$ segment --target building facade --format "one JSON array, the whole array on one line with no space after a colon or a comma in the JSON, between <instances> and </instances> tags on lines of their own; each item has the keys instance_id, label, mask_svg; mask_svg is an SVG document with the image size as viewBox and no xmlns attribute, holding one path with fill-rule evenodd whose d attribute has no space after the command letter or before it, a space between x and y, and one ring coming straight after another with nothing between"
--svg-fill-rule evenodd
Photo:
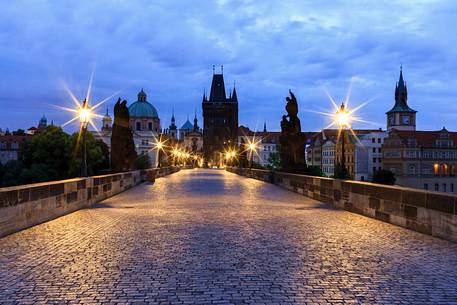
<instances>
[{"instance_id":1,"label":"building facade","mask_svg":"<svg viewBox=\"0 0 457 305\"><path fill-rule=\"evenodd\" d=\"M443 192L456 193L457 181L456 175L457 157L457 132L450 132L444 128L439 131L404 131L392 130L386 139L382 149L383 151L383 161L382 165L384 169L392 171L395 175L396 179L396 184L403 186Z\"/></svg>"},{"instance_id":2,"label":"building facade","mask_svg":"<svg viewBox=\"0 0 457 305\"><path fill-rule=\"evenodd\" d=\"M208 99L204 93L202 102L203 116L203 147L205 163L218 166L222 164L223 160L223 152L229 147L234 146L237 140L238 118L238 104L237 93L235 87L228 97L226 95L223 73L219 74L214 73L213 76L210 94Z\"/></svg>"},{"instance_id":3,"label":"building facade","mask_svg":"<svg viewBox=\"0 0 457 305\"><path fill-rule=\"evenodd\" d=\"M0 135L0 164L4 164L10 161L14 160L18 160L20 147L26 141L30 140L32 136L30 135L15 135L7 133L9 134Z\"/></svg>"},{"instance_id":4,"label":"building facade","mask_svg":"<svg viewBox=\"0 0 457 305\"><path fill-rule=\"evenodd\" d=\"M263 132L255 132L250 130L247 127L241 126L238 132L237 146L241 152L248 150L247 145L249 143L256 143L256 152L253 153L252 157L252 161L260 165L265 167L270 165L270 161L273 154L279 154L279 140L280 132L268 132L265 126Z\"/></svg>"}]
</instances>

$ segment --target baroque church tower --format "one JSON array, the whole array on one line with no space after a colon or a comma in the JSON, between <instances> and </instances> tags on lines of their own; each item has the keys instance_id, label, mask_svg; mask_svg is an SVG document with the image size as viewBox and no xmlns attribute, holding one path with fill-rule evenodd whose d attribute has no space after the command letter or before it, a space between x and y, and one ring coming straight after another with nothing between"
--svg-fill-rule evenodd
<instances>
[{"instance_id":1,"label":"baroque church tower","mask_svg":"<svg viewBox=\"0 0 457 305\"><path fill-rule=\"evenodd\" d=\"M217 166L221 162L223 152L229 148L236 146L238 123L238 101L235 87L228 97L226 95L223 73L223 66L221 66L221 74L215 74L213 65L213 76L209 100L204 92L202 103L203 115L203 146L205 161Z\"/></svg>"},{"instance_id":2,"label":"baroque church tower","mask_svg":"<svg viewBox=\"0 0 457 305\"><path fill-rule=\"evenodd\" d=\"M395 105L391 110L387 112L387 130L393 130L391 129L410 131L416 131L416 113L418 112L410 108L407 103L407 87L404 81L402 72L402 68L400 66L400 77L395 89Z\"/></svg>"}]
</instances>

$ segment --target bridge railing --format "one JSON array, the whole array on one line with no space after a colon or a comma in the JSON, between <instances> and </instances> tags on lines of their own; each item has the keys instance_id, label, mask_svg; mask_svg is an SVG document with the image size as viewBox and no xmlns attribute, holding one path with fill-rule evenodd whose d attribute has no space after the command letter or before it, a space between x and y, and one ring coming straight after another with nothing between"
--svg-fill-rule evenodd
<instances>
[{"instance_id":1,"label":"bridge railing","mask_svg":"<svg viewBox=\"0 0 457 305\"><path fill-rule=\"evenodd\" d=\"M227 168L227 171L248 177L272 183L292 191L323 202L332 204L333 206L397 225L426 234L457 242L457 196L451 194L394 186L390 186L364 182L343 180L270 171L245 168Z\"/></svg>"},{"instance_id":2,"label":"bridge railing","mask_svg":"<svg viewBox=\"0 0 457 305\"><path fill-rule=\"evenodd\" d=\"M103 200L126 190L142 182L165 176L173 173L179 171L180 167L166 167L143 170L139 170L84 178L79 178L10 187L0 188L0 237L58 217L92 205Z\"/></svg>"}]
</instances>

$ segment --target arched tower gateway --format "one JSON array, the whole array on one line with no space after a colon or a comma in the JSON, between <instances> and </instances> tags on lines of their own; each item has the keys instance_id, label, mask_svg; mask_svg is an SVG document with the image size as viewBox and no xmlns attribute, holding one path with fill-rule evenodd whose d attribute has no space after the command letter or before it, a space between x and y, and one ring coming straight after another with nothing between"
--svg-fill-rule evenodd
<instances>
[{"instance_id":1,"label":"arched tower gateway","mask_svg":"<svg viewBox=\"0 0 457 305\"><path fill-rule=\"evenodd\" d=\"M418 112L410 108L407 103L407 88L403 78L402 69L400 67L400 77L395 89L395 105L391 110L387 112L387 130L393 130L391 129L410 131L416 131L416 113Z\"/></svg>"},{"instance_id":2,"label":"arched tower gateway","mask_svg":"<svg viewBox=\"0 0 457 305\"><path fill-rule=\"evenodd\" d=\"M224 80L222 71L223 67L221 67L221 74L216 74L213 67L213 76L209 100L204 93L202 102L203 114L203 148L205 161L213 165L219 165L222 161L222 156L223 152L237 143L238 117L238 103L236 90L235 87L228 97L226 95Z\"/></svg>"}]
</instances>

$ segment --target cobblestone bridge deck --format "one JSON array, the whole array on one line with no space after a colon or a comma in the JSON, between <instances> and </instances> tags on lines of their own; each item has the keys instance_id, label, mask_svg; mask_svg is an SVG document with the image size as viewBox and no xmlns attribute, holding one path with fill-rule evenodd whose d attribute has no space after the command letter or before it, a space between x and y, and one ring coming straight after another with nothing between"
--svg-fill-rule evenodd
<instances>
[{"instance_id":1,"label":"cobblestone bridge deck","mask_svg":"<svg viewBox=\"0 0 457 305\"><path fill-rule=\"evenodd\" d=\"M157 181L154 185L144 184L109 199L89 209L79 211L49 222L0 239L0 304L64 303L99 304L296 304L314 303L457 304L457 244L445 241L341 210L335 210L323 204L263 182L238 176L219 170L185 170Z\"/></svg>"}]
</instances>

